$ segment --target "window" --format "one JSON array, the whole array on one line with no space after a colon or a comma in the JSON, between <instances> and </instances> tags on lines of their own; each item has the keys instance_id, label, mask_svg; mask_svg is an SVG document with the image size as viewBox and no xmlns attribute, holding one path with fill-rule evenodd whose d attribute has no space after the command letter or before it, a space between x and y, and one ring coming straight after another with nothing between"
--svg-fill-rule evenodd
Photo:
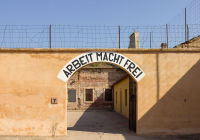
<instances>
[{"instance_id":1,"label":"window","mask_svg":"<svg viewBox=\"0 0 200 140\"><path fill-rule=\"evenodd\" d=\"M105 95L104 100L107 101L112 101L112 89L105 89L105 93L104 97Z\"/></svg>"},{"instance_id":2,"label":"window","mask_svg":"<svg viewBox=\"0 0 200 140\"><path fill-rule=\"evenodd\" d=\"M93 101L93 89L86 89L85 92L85 101Z\"/></svg>"},{"instance_id":3,"label":"window","mask_svg":"<svg viewBox=\"0 0 200 140\"><path fill-rule=\"evenodd\" d=\"M76 90L74 89L68 89L68 102L76 102Z\"/></svg>"},{"instance_id":4,"label":"window","mask_svg":"<svg viewBox=\"0 0 200 140\"><path fill-rule=\"evenodd\" d=\"M127 94L127 89L125 89L125 106L127 106L127 98L128 94L127 96L128 92Z\"/></svg>"}]
</instances>

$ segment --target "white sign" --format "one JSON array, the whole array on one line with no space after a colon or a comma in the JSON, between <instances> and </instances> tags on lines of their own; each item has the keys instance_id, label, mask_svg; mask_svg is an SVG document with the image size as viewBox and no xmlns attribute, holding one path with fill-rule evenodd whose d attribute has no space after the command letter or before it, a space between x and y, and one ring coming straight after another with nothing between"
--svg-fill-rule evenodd
<instances>
[{"instance_id":1,"label":"white sign","mask_svg":"<svg viewBox=\"0 0 200 140\"><path fill-rule=\"evenodd\" d=\"M80 55L71 60L70 62L65 65L59 73L57 77L65 82L79 69L84 66L91 63L100 62L106 62L114 64L118 66L130 74L137 82L141 80L145 75L145 74L141 68L139 66L129 59L121 54L114 52L88 52Z\"/></svg>"}]
</instances>

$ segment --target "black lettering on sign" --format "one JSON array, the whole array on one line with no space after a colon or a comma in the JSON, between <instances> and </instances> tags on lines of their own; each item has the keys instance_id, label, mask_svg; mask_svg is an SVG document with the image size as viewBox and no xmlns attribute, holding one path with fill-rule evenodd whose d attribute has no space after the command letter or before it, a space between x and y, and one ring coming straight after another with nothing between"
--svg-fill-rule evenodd
<instances>
[{"instance_id":1,"label":"black lettering on sign","mask_svg":"<svg viewBox=\"0 0 200 140\"><path fill-rule=\"evenodd\" d=\"M138 78L143 72L142 71L135 77Z\"/></svg>"},{"instance_id":2,"label":"black lettering on sign","mask_svg":"<svg viewBox=\"0 0 200 140\"><path fill-rule=\"evenodd\" d=\"M90 59L91 62L93 62L92 55L94 53L89 53L88 55Z\"/></svg>"},{"instance_id":3,"label":"black lettering on sign","mask_svg":"<svg viewBox=\"0 0 200 140\"><path fill-rule=\"evenodd\" d=\"M86 56L83 56L79 58L79 60L81 64L81 65L85 65L87 63L86 61L85 63L83 58Z\"/></svg>"},{"instance_id":4,"label":"black lettering on sign","mask_svg":"<svg viewBox=\"0 0 200 140\"><path fill-rule=\"evenodd\" d=\"M138 82L145 74L132 60L116 52L105 52L107 51L100 52L96 51L98 52L88 52L78 56L72 60L67 64L65 66L60 72L58 76L59 79L66 81L71 77L74 72L83 66L91 63L98 62L109 62L120 66L128 72L131 76L135 77L135 78Z\"/></svg>"},{"instance_id":5,"label":"black lettering on sign","mask_svg":"<svg viewBox=\"0 0 200 140\"><path fill-rule=\"evenodd\" d=\"M103 60L104 62L105 60L108 61L107 53L105 51L104 55Z\"/></svg>"},{"instance_id":6,"label":"black lettering on sign","mask_svg":"<svg viewBox=\"0 0 200 140\"><path fill-rule=\"evenodd\" d=\"M67 72L69 71L64 70L63 71L67 77L67 79L70 74L71 76L71 73Z\"/></svg>"},{"instance_id":7,"label":"black lettering on sign","mask_svg":"<svg viewBox=\"0 0 200 140\"><path fill-rule=\"evenodd\" d=\"M123 67L125 68L126 65L128 65L128 62L132 62L128 59L127 59Z\"/></svg>"},{"instance_id":8,"label":"black lettering on sign","mask_svg":"<svg viewBox=\"0 0 200 140\"><path fill-rule=\"evenodd\" d=\"M96 52L97 61L103 61L102 60L102 52ZM100 56L100 60L99 59Z\"/></svg>"},{"instance_id":9,"label":"black lettering on sign","mask_svg":"<svg viewBox=\"0 0 200 140\"><path fill-rule=\"evenodd\" d=\"M81 67L81 65L79 61L78 60L74 60L72 63L76 70L77 69L80 67Z\"/></svg>"},{"instance_id":10,"label":"black lettering on sign","mask_svg":"<svg viewBox=\"0 0 200 140\"><path fill-rule=\"evenodd\" d=\"M68 66L67 64L67 68L66 66L67 70L71 73L70 74L74 71L76 70L72 68L74 67L70 64Z\"/></svg>"},{"instance_id":11,"label":"black lettering on sign","mask_svg":"<svg viewBox=\"0 0 200 140\"><path fill-rule=\"evenodd\" d=\"M135 68L135 64L131 62L127 68L128 71L131 72L133 71L131 70Z\"/></svg>"},{"instance_id":12,"label":"black lettering on sign","mask_svg":"<svg viewBox=\"0 0 200 140\"><path fill-rule=\"evenodd\" d=\"M109 53L109 61L111 61L112 63L113 59L112 57L111 59L111 54L113 58L114 56L114 54L113 53Z\"/></svg>"},{"instance_id":13,"label":"black lettering on sign","mask_svg":"<svg viewBox=\"0 0 200 140\"><path fill-rule=\"evenodd\" d=\"M132 73L135 77L138 75L138 71L141 71L139 67L136 67Z\"/></svg>"},{"instance_id":14,"label":"black lettering on sign","mask_svg":"<svg viewBox=\"0 0 200 140\"><path fill-rule=\"evenodd\" d=\"M118 63L119 59L120 59L120 55L115 54L114 58L114 62L117 63Z\"/></svg>"},{"instance_id":15,"label":"black lettering on sign","mask_svg":"<svg viewBox=\"0 0 200 140\"><path fill-rule=\"evenodd\" d=\"M87 55L85 55L87 61L89 64L89 60Z\"/></svg>"},{"instance_id":16,"label":"black lettering on sign","mask_svg":"<svg viewBox=\"0 0 200 140\"><path fill-rule=\"evenodd\" d=\"M119 63L120 65L121 63L124 58L122 55Z\"/></svg>"}]
</instances>

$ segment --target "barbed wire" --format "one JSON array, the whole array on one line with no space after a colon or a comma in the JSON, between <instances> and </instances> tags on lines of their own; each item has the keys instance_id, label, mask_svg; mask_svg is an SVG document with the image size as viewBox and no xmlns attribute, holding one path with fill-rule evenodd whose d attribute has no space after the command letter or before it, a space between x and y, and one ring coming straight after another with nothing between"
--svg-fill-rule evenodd
<instances>
[{"instance_id":1,"label":"barbed wire","mask_svg":"<svg viewBox=\"0 0 200 140\"><path fill-rule=\"evenodd\" d=\"M5 48L50 48L50 35L51 37L51 48L119 48L119 26L96 26L62 25L51 25L51 31L49 25L0 25L0 47ZM142 48L160 48L161 43L167 42L167 34L168 36L168 43L169 49L185 41L185 25L168 25L168 28L166 30L166 25L159 25L157 26L120 26L120 44L121 48L128 48L129 44L129 39L130 35L134 32L139 32L140 46ZM189 39L200 35L200 24L188 24L189 32Z\"/></svg>"},{"instance_id":2,"label":"barbed wire","mask_svg":"<svg viewBox=\"0 0 200 140\"><path fill-rule=\"evenodd\" d=\"M200 0L193 0L185 7L187 10L186 17L186 21L188 28L186 31L185 26L185 14L184 9L177 15L172 18L166 25L146 26L120 26L120 31L118 26L97 26L69 25L6 25L0 25L0 47L5 48L62 48L118 48L120 45L120 48L127 48L129 45L129 39L130 35L134 32L139 32L140 48L160 48L161 43L167 43L169 48L171 48L177 45L200 35ZM187 31L187 37L185 36Z\"/></svg>"}]
</instances>

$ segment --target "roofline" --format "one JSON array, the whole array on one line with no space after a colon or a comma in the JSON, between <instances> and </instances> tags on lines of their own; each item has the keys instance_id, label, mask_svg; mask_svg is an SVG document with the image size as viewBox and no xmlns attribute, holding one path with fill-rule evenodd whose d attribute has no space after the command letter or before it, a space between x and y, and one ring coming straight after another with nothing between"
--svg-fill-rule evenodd
<instances>
[{"instance_id":1,"label":"roofline","mask_svg":"<svg viewBox=\"0 0 200 140\"><path fill-rule=\"evenodd\" d=\"M199 39L200 38L200 34L199 36L194 37L191 39L179 44L173 47L175 48L183 45L188 45L186 44L192 43Z\"/></svg>"},{"instance_id":2,"label":"roofline","mask_svg":"<svg viewBox=\"0 0 200 140\"><path fill-rule=\"evenodd\" d=\"M124 80L125 80L125 79L130 77L128 73L127 75L126 75L116 82L111 86L113 86Z\"/></svg>"},{"instance_id":3,"label":"roofline","mask_svg":"<svg viewBox=\"0 0 200 140\"><path fill-rule=\"evenodd\" d=\"M128 48L124 49L108 48L99 48L101 49L95 48L0 48L0 53L6 52L23 53L57 53L77 52L84 53L84 52L101 51L121 52L122 53L165 53L182 52L200 52L200 48L161 48L157 49L141 48Z\"/></svg>"}]
</instances>

